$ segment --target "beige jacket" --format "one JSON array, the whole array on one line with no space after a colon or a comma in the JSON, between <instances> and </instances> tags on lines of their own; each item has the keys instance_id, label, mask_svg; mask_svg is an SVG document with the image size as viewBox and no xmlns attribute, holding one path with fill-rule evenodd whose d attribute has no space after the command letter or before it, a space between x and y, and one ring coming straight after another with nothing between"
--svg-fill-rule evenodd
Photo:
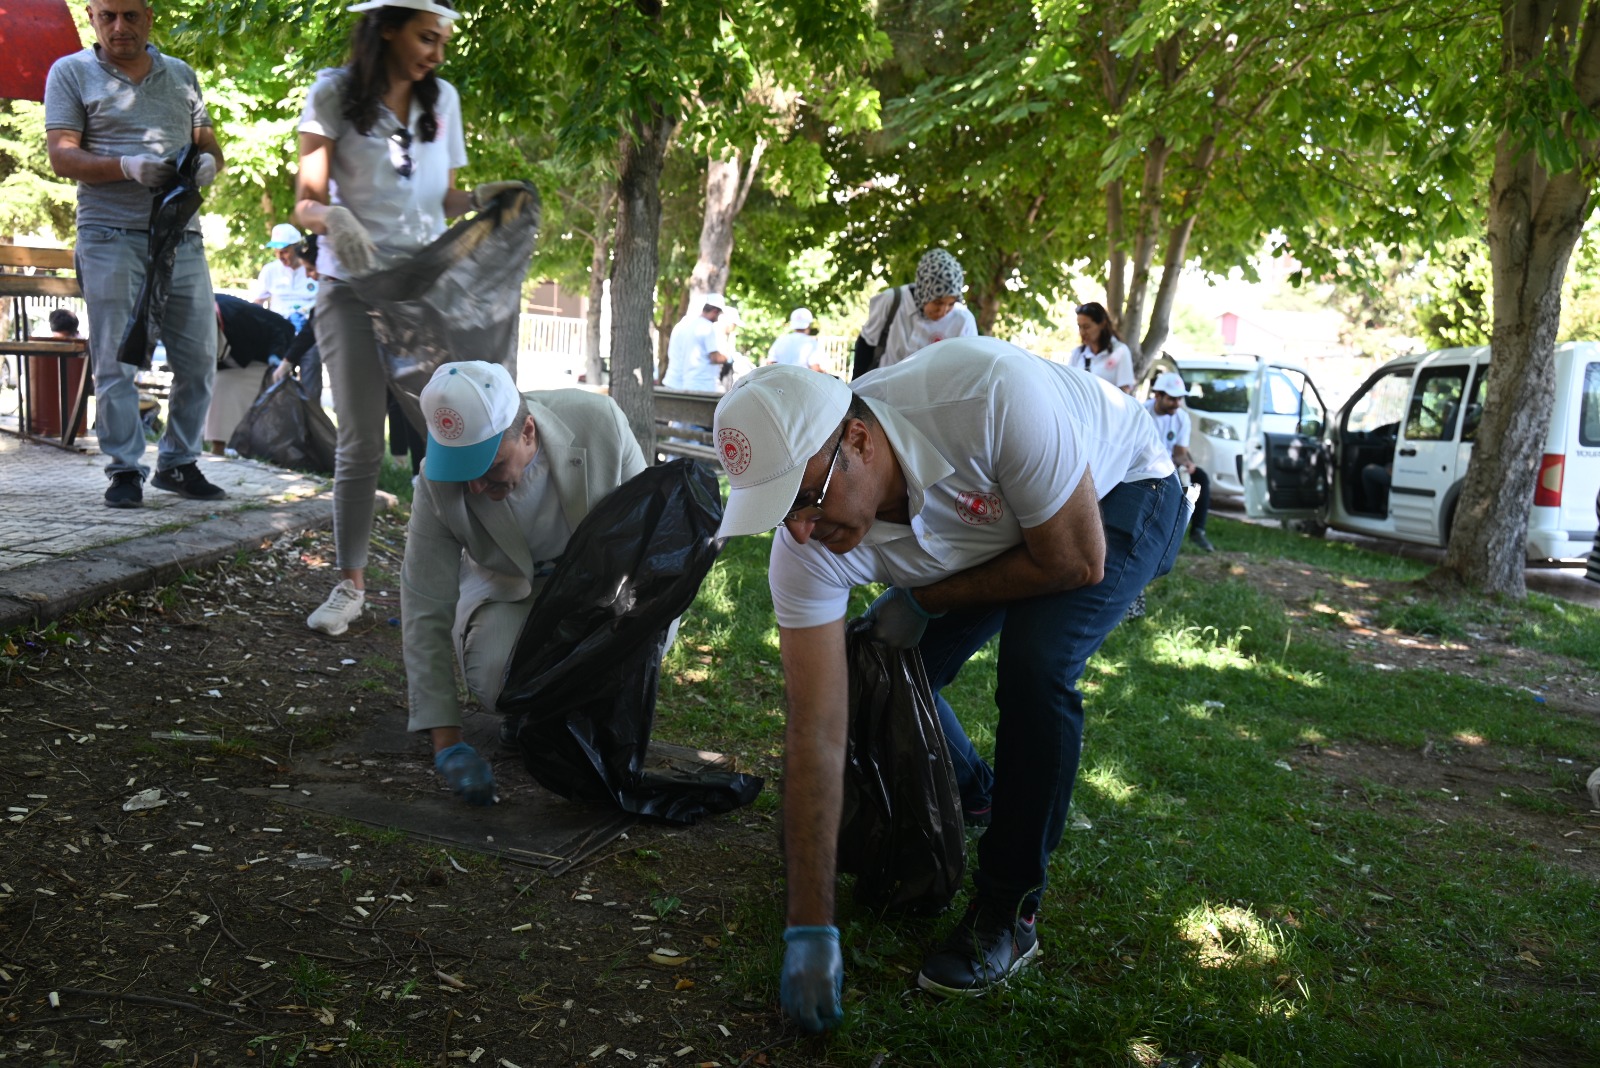
<instances>
[{"instance_id":1,"label":"beige jacket","mask_svg":"<svg viewBox=\"0 0 1600 1068\"><path fill-rule=\"evenodd\" d=\"M416 481L401 578L401 612L404 660L413 719L423 712L425 723L460 723L460 707L453 665L466 624L479 606L489 601L517 602L534 593L543 580L535 577L533 554L507 503L468 492L465 483L429 481L424 460L423 473ZM645 468L644 458L621 410L607 397L578 389L526 392L541 451L547 456L552 482L569 526L574 529L604 496Z\"/></svg>"}]
</instances>

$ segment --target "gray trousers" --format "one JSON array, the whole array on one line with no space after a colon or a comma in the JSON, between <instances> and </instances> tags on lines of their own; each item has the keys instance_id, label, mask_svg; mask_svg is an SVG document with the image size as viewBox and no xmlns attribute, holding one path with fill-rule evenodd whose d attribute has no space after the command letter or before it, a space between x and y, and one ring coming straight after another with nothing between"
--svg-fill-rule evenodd
<instances>
[{"instance_id":1,"label":"gray trousers","mask_svg":"<svg viewBox=\"0 0 1600 1068\"><path fill-rule=\"evenodd\" d=\"M323 278L319 285L314 323L317 341L332 386L338 433L335 458L333 526L338 569L360 570L366 567L375 510L375 496L386 443L387 385L368 308L342 279Z\"/></svg>"}]
</instances>

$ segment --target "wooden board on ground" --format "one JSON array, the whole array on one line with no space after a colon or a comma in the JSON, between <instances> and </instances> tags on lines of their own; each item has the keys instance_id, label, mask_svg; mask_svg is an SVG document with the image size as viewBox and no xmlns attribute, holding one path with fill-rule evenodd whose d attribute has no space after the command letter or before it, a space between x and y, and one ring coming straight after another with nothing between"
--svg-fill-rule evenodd
<instances>
[{"instance_id":1,"label":"wooden board on ground","mask_svg":"<svg viewBox=\"0 0 1600 1068\"><path fill-rule=\"evenodd\" d=\"M241 790L286 806L403 832L418 842L486 853L560 875L613 842L639 818L610 805L574 803L534 783L516 751L502 746L498 739L499 716L474 711L465 716L464 736L494 766L500 801L490 808L472 808L447 792L432 766L431 749L425 735L408 733L400 716L374 724L366 731L320 751L297 755L280 788ZM714 768L732 771L732 763L719 754L652 742L649 752L649 767L693 772Z\"/></svg>"}]
</instances>

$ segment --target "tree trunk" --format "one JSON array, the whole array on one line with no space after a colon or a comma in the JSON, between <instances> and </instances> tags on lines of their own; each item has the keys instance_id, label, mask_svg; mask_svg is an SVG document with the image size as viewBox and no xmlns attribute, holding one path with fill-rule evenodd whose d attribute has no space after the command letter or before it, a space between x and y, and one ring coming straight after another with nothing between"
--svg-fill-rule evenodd
<instances>
[{"instance_id":1,"label":"tree trunk","mask_svg":"<svg viewBox=\"0 0 1600 1068\"><path fill-rule=\"evenodd\" d=\"M659 107L635 116L620 145L617 225L611 279L612 325L612 363L611 396L623 410L646 458L654 455L653 346L651 342L651 323L659 265L658 242L661 216L660 181L664 156L677 122Z\"/></svg>"},{"instance_id":2,"label":"tree trunk","mask_svg":"<svg viewBox=\"0 0 1600 1068\"><path fill-rule=\"evenodd\" d=\"M1160 353L1170 333L1171 315L1181 276L1187 248L1196 220L1195 215L1190 215L1169 232L1163 262L1162 275L1151 311L1149 325L1134 361L1134 372L1136 380L1142 377L1149 366Z\"/></svg>"},{"instance_id":3,"label":"tree trunk","mask_svg":"<svg viewBox=\"0 0 1600 1068\"><path fill-rule=\"evenodd\" d=\"M586 324L585 352L586 360L586 380L592 386L598 387L603 384L604 369L601 356L602 324L605 284L610 265L612 231L611 216L616 194L614 184L608 180L601 182L595 219Z\"/></svg>"},{"instance_id":4,"label":"tree trunk","mask_svg":"<svg viewBox=\"0 0 1600 1068\"><path fill-rule=\"evenodd\" d=\"M1593 142L1580 142L1577 168L1547 175L1522 137L1507 133L1499 139L1490 190L1488 237L1492 266L1493 352L1481 420L1467 477L1459 500L1446 558L1436 577L1453 578L1486 592L1523 597L1526 536L1538 466L1554 400L1553 357L1564 275L1590 204L1590 178L1599 152ZM1584 107L1593 110L1600 102L1600 2L1583 5L1581 38L1577 32L1578 5L1544 0L1519 0L1504 4L1501 79L1508 83L1528 77L1530 69L1543 62L1572 67L1573 85Z\"/></svg>"},{"instance_id":5,"label":"tree trunk","mask_svg":"<svg viewBox=\"0 0 1600 1068\"><path fill-rule=\"evenodd\" d=\"M1107 240L1108 245L1105 307L1116 315L1123 306L1126 294L1127 255L1123 245L1125 218L1122 183L1120 179L1111 182L1106 188Z\"/></svg>"},{"instance_id":6,"label":"tree trunk","mask_svg":"<svg viewBox=\"0 0 1600 1068\"><path fill-rule=\"evenodd\" d=\"M1166 163L1171 151L1164 138L1157 136L1146 146L1144 173L1138 205L1131 278L1128 285L1127 299L1118 323L1118 334L1130 349L1136 367L1142 365L1141 337L1144 327L1144 307L1149 286L1150 266L1154 258L1157 231L1161 224L1161 200Z\"/></svg>"},{"instance_id":7,"label":"tree trunk","mask_svg":"<svg viewBox=\"0 0 1600 1068\"><path fill-rule=\"evenodd\" d=\"M746 200L760 163L765 143L759 140L751 154L748 169L742 168L743 154L736 149L729 160L712 159L708 161L705 194L705 204L698 258L691 275L689 286L691 299L710 293L726 294L733 244L733 225Z\"/></svg>"}]
</instances>

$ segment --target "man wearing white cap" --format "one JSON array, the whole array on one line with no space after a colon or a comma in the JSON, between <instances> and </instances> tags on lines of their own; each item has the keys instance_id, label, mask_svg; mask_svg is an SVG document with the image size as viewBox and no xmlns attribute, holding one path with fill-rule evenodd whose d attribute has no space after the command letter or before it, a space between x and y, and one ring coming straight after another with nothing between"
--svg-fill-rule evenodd
<instances>
[{"instance_id":1,"label":"man wearing white cap","mask_svg":"<svg viewBox=\"0 0 1600 1068\"><path fill-rule=\"evenodd\" d=\"M685 316L671 331L668 347L668 365L662 383L665 388L716 393L723 365L728 357L720 350L721 342L716 324L727 306L719 294L706 294L701 300L700 311Z\"/></svg>"},{"instance_id":2,"label":"man wearing white cap","mask_svg":"<svg viewBox=\"0 0 1600 1068\"><path fill-rule=\"evenodd\" d=\"M842 958L833 919L836 853L848 716L844 618L852 587L876 581L892 585L868 610L872 638L900 648L918 647L936 695L992 636L1001 634L996 701L999 711L994 771L980 758L943 696L936 699L966 811L992 820L981 842L972 904L943 945L924 960L918 985L945 997L977 995L1002 982L1038 949L1034 921L1051 853L1063 832L1078 762L1084 711L1076 685L1085 665L1144 584L1170 568L1180 545L1184 504L1172 464L1137 402L1082 371L1056 365L997 339L961 337L847 385L829 376L782 365L764 366L745 378L717 407L714 438L731 487L720 535L752 534L776 527L769 572L788 697L784 830L789 892L781 996L786 1012L811 1031L841 1020Z\"/></svg>"},{"instance_id":3,"label":"man wearing white cap","mask_svg":"<svg viewBox=\"0 0 1600 1068\"><path fill-rule=\"evenodd\" d=\"M805 367L822 372L820 339L809 333L814 320L811 311L802 307L794 310L789 318L789 331L776 339L769 351L769 363Z\"/></svg>"},{"instance_id":4,"label":"man wearing white cap","mask_svg":"<svg viewBox=\"0 0 1600 1068\"><path fill-rule=\"evenodd\" d=\"M519 393L509 373L500 365L471 361L441 365L418 398L428 433L427 453L415 489L401 578L402 636L409 695L409 730L430 732L437 770L470 805L494 803L494 779L488 763L462 738L460 707L452 664L458 660L470 694L485 710L494 710L508 663L529 610L576 526L603 497L646 467L622 410L610 398L578 389Z\"/></svg>"},{"instance_id":5,"label":"man wearing white cap","mask_svg":"<svg viewBox=\"0 0 1600 1068\"><path fill-rule=\"evenodd\" d=\"M1160 439L1169 448L1174 465L1185 472L1191 484L1198 489L1198 497L1189 526L1189 538L1196 547L1207 553L1216 551L1205 532L1210 500L1210 481L1207 472L1195 464L1189 449L1191 434L1191 418L1182 403L1188 391L1179 372L1167 371L1158 375L1152 386L1152 394L1144 405L1155 421Z\"/></svg>"},{"instance_id":6,"label":"man wearing white cap","mask_svg":"<svg viewBox=\"0 0 1600 1068\"><path fill-rule=\"evenodd\" d=\"M274 225L267 247L276 251L276 258L264 266L258 278L253 302L288 318L297 330L301 328L315 306L317 283L299 256L298 249L303 239L299 230L288 222Z\"/></svg>"}]
</instances>

